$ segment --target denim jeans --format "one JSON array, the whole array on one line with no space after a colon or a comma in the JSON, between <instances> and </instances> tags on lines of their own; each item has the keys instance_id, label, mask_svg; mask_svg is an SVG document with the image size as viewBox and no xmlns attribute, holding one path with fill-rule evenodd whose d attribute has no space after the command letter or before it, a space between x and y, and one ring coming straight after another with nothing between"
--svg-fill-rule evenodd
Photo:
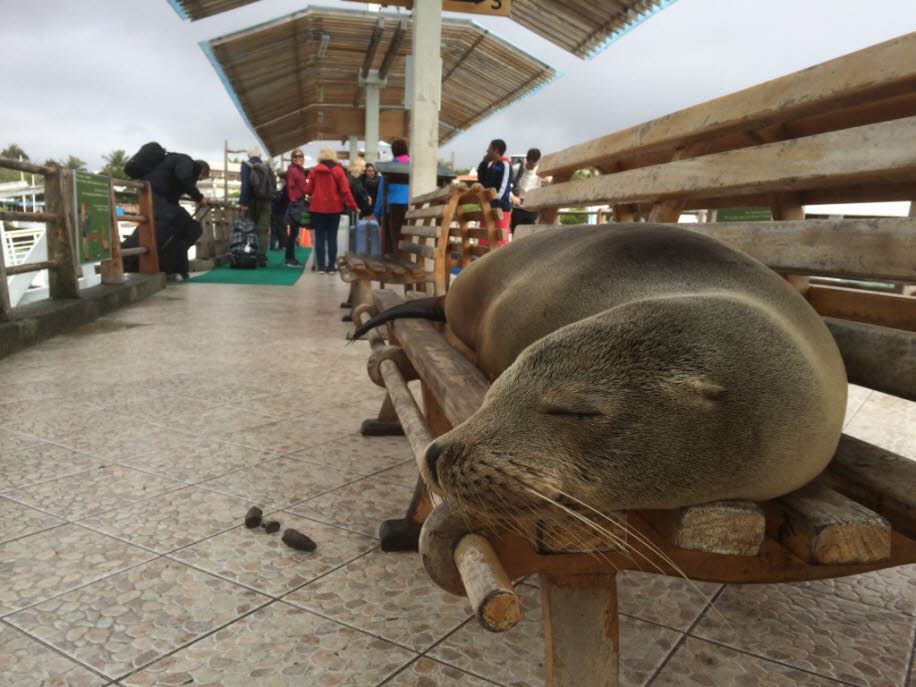
<instances>
[{"instance_id":1,"label":"denim jeans","mask_svg":"<svg viewBox=\"0 0 916 687\"><path fill-rule=\"evenodd\" d=\"M359 254L368 252L372 255L380 255L380 249L379 226L376 221L364 220L359 220L356 225L355 232L355 253Z\"/></svg>"},{"instance_id":2,"label":"denim jeans","mask_svg":"<svg viewBox=\"0 0 916 687\"><path fill-rule=\"evenodd\" d=\"M311 212L312 224L315 234L315 247L316 253L315 262L319 271L323 271L335 268L337 253L337 232L341 213L323 213Z\"/></svg>"}]
</instances>

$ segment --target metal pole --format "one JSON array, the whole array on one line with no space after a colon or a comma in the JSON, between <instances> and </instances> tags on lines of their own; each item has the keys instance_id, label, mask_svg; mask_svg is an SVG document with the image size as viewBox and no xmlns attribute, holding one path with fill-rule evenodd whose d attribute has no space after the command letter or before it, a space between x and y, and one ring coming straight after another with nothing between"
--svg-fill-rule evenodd
<instances>
[{"instance_id":1,"label":"metal pole","mask_svg":"<svg viewBox=\"0 0 916 687\"><path fill-rule=\"evenodd\" d=\"M441 47L441 32L442 8L440 0L415 0L413 12L414 22L412 41L413 69L412 105L410 117L410 193L411 197L435 190L437 177L438 127L442 70Z\"/></svg>"},{"instance_id":2,"label":"metal pole","mask_svg":"<svg viewBox=\"0 0 916 687\"><path fill-rule=\"evenodd\" d=\"M349 149L349 160L351 164L354 161L358 155L358 137L355 135L351 135L348 137Z\"/></svg>"},{"instance_id":3,"label":"metal pole","mask_svg":"<svg viewBox=\"0 0 916 687\"><path fill-rule=\"evenodd\" d=\"M224 178L224 201L228 203L228 138L224 142L224 166L223 170Z\"/></svg>"}]
</instances>

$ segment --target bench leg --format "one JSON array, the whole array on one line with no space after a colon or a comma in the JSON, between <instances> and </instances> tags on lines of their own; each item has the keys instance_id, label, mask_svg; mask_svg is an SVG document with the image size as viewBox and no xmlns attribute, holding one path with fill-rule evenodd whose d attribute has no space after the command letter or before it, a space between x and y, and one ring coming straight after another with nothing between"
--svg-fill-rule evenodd
<instances>
[{"instance_id":1,"label":"bench leg","mask_svg":"<svg viewBox=\"0 0 916 687\"><path fill-rule=\"evenodd\" d=\"M424 482L418 477L414 493L404 518L383 521L379 531L381 550L386 552L399 551L417 551L420 532L423 523L432 510L432 504Z\"/></svg>"},{"instance_id":2,"label":"bench leg","mask_svg":"<svg viewBox=\"0 0 916 687\"><path fill-rule=\"evenodd\" d=\"M546 683L548 687L619 687L619 625L616 580L615 574L567 575L540 574L540 580L544 620L546 660Z\"/></svg>"},{"instance_id":3,"label":"bench leg","mask_svg":"<svg viewBox=\"0 0 916 687\"><path fill-rule=\"evenodd\" d=\"M363 421L360 428L360 433L365 436L382 436L403 435L404 433L390 397L387 392L377 418L371 418Z\"/></svg>"},{"instance_id":4,"label":"bench leg","mask_svg":"<svg viewBox=\"0 0 916 687\"><path fill-rule=\"evenodd\" d=\"M347 303L342 303L340 307L350 307L352 311L342 317L342 321L349 322L353 321L353 310L361 304L372 304L372 289L370 280L360 279L356 279L350 283L350 295Z\"/></svg>"}]
</instances>

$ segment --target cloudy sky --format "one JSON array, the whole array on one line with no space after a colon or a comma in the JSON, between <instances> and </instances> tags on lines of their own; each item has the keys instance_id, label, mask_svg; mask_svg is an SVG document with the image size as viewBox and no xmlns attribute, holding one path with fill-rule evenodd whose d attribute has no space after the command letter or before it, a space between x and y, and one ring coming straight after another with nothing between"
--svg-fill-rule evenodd
<instances>
[{"instance_id":1,"label":"cloudy sky","mask_svg":"<svg viewBox=\"0 0 916 687\"><path fill-rule=\"evenodd\" d=\"M91 170L102 166L102 154L121 147L131 153L148 140L210 160L221 159L224 138L240 149L255 141L197 43L302 9L303 0L264 0L228 13L193 23L181 20L165 0L0 0L4 12L0 28L0 57L4 66L0 123L0 147L16 142L36 161L73 154L87 161ZM547 152L602 135L916 30L916 0L679 0L589 61L581 61L505 18L476 17L477 22L562 71L563 76L537 94L490 117L444 147L439 157L455 156L459 165L468 166L479 160L490 138L505 138L512 153L536 146ZM358 3L325 0L315 5L358 9Z\"/></svg>"}]
</instances>

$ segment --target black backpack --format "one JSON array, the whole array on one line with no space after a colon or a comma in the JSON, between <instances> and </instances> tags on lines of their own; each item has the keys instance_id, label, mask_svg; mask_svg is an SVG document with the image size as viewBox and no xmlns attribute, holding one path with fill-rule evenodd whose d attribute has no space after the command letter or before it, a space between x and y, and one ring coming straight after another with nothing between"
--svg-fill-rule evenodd
<instances>
[{"instance_id":1,"label":"black backpack","mask_svg":"<svg viewBox=\"0 0 916 687\"><path fill-rule=\"evenodd\" d=\"M277 189L277 184L276 177L272 168L264 163L255 163L250 165L251 171L249 178L249 184L254 198L261 200L272 200Z\"/></svg>"},{"instance_id":2,"label":"black backpack","mask_svg":"<svg viewBox=\"0 0 916 687\"><path fill-rule=\"evenodd\" d=\"M239 217L234 223L229 242L230 258L231 268L254 269L258 264L259 240L256 231L256 225L252 220L246 217Z\"/></svg>"},{"instance_id":3,"label":"black backpack","mask_svg":"<svg viewBox=\"0 0 916 687\"><path fill-rule=\"evenodd\" d=\"M156 142L150 142L143 145L135 155L130 158L128 162L124 165L124 170L128 177L132 179L140 179L144 177L148 174L166 158L166 151L161 145Z\"/></svg>"}]
</instances>

